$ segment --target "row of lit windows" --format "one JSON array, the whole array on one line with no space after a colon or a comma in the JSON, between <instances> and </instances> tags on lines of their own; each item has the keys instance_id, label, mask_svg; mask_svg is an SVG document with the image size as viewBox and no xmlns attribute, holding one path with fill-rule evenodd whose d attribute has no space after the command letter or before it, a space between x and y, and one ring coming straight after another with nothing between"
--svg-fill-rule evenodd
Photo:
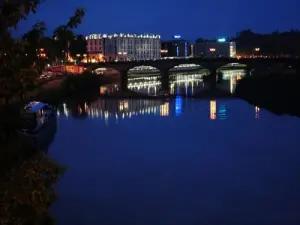
<instances>
[{"instance_id":1,"label":"row of lit windows","mask_svg":"<svg viewBox=\"0 0 300 225\"><path fill-rule=\"evenodd\" d=\"M110 43L127 44L149 44L153 45L156 44L160 44L160 40L145 39L127 40L128 39L124 40L125 39L116 41L113 40L111 41L106 41L104 42L100 39L91 39L87 41L88 44L93 45L101 44L106 43Z\"/></svg>"}]
</instances>

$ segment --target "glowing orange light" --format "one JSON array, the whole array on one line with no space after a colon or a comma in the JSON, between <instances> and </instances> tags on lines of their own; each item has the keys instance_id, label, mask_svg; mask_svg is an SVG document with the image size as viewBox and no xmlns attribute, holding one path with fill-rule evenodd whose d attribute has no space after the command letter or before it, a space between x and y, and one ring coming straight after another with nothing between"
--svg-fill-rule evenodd
<instances>
[{"instance_id":1,"label":"glowing orange light","mask_svg":"<svg viewBox=\"0 0 300 225\"><path fill-rule=\"evenodd\" d=\"M212 101L210 101L210 118L211 120L215 120L216 118L216 101L214 100Z\"/></svg>"}]
</instances>

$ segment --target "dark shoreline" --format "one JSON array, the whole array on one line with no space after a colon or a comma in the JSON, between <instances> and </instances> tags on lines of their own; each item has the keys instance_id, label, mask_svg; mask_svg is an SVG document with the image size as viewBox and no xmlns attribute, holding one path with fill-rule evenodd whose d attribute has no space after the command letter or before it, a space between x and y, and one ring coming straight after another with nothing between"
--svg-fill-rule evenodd
<instances>
[{"instance_id":1,"label":"dark shoreline","mask_svg":"<svg viewBox=\"0 0 300 225\"><path fill-rule=\"evenodd\" d=\"M278 115L288 114L288 115L300 117L300 108L298 104L300 97L299 84L300 86L300 76L296 74L281 74L275 73L267 76L257 76L247 77L241 80L239 84L236 88L235 96L251 104L268 110Z\"/></svg>"}]
</instances>

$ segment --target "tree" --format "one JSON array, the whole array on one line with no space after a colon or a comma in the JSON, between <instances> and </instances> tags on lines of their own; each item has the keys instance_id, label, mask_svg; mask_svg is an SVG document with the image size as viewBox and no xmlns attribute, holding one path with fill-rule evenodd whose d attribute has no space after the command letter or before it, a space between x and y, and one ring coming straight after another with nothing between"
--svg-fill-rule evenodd
<instances>
[{"instance_id":1,"label":"tree","mask_svg":"<svg viewBox=\"0 0 300 225\"><path fill-rule=\"evenodd\" d=\"M1 60L0 69L0 98L4 98L6 104L8 103L10 98L12 98L18 89L20 82L20 78L21 70L25 65L25 68L32 64L31 60L24 57L26 56L25 49L26 48L24 42L20 40L13 40L10 32L11 28L16 28L19 21L23 19L27 19L27 17L31 12L35 12L38 6L42 2L39 0L29 0L11 1L5 0L0 2L0 62ZM38 28L38 26L34 28Z\"/></svg>"},{"instance_id":2,"label":"tree","mask_svg":"<svg viewBox=\"0 0 300 225\"><path fill-rule=\"evenodd\" d=\"M0 124L0 159L6 159L1 161L0 170L0 200L1 204L0 217L0 224L52 224L52 219L48 210L55 196L52 186L59 176L62 168L54 161L49 160L46 155L40 151L26 145L15 135L7 135L9 128L11 133L13 125L15 129L13 131L17 130L18 111L8 107L0 108L1 115ZM39 47L41 43L41 39L45 27L40 23L33 27L33 29L27 33L26 40L14 40L11 36L10 30L18 25L19 20L26 19L30 12L35 12L36 8L40 4L40 0L1 0L0 3L0 91L0 98L4 97L7 102L19 89L24 90L30 88L31 78L36 76L31 74L39 67L36 53L29 55L28 45L35 45Z\"/></svg>"},{"instance_id":3,"label":"tree","mask_svg":"<svg viewBox=\"0 0 300 225\"><path fill-rule=\"evenodd\" d=\"M4 0L0 2L0 57L0 102L2 97L7 105L10 99L16 94L23 96L27 88L32 87L36 78L40 74L44 67L45 63L45 58L40 58L41 54L39 52L42 46L47 44L47 49L51 52L50 56L57 55L58 51L51 51L49 45L56 46L59 44L51 41L44 41L44 34L46 30L45 22L39 22L34 25L31 30L26 33L21 40L14 40L11 36L10 32L12 28L16 28L18 23L22 20L26 19L30 13L34 13L42 0L24 0L14 1ZM74 40L74 35L72 29L76 28L81 22L84 15L84 9L77 9L66 25L59 26L54 33L63 47L63 52L68 52L70 40ZM26 81L30 83L21 83ZM30 73L29 70L33 70Z\"/></svg>"},{"instance_id":4,"label":"tree","mask_svg":"<svg viewBox=\"0 0 300 225\"><path fill-rule=\"evenodd\" d=\"M70 55L74 58L75 58L79 61L80 61L84 58L83 56L86 52L86 41L84 36L82 35L77 35L74 40L70 42Z\"/></svg>"},{"instance_id":5,"label":"tree","mask_svg":"<svg viewBox=\"0 0 300 225\"><path fill-rule=\"evenodd\" d=\"M300 32L296 30L292 30L287 32L282 32L276 31L269 34L263 34L255 33L249 29L239 32L235 40L237 44L238 52L242 52L248 54L252 54L255 52L255 48L260 48L260 54L276 56L288 55L293 56L300 56Z\"/></svg>"},{"instance_id":6,"label":"tree","mask_svg":"<svg viewBox=\"0 0 300 225\"><path fill-rule=\"evenodd\" d=\"M61 57L67 60L70 48L71 41L75 40L75 36L73 30L78 27L78 26L82 21L83 16L84 18L85 13L84 9L80 8L76 10L74 15L68 19L70 20L65 25L61 25L56 28L53 33L53 38L55 39L56 43L56 44L61 51Z\"/></svg>"},{"instance_id":7,"label":"tree","mask_svg":"<svg viewBox=\"0 0 300 225\"><path fill-rule=\"evenodd\" d=\"M42 45L42 40L44 37L46 29L45 23L43 22L39 22L34 25L33 25L32 29L23 35L23 40L25 44L25 61L28 63L22 66L22 68L26 68L34 66L38 71L39 73L42 72L43 68L45 64L45 57L40 55L41 54L40 50L43 49L41 43Z\"/></svg>"},{"instance_id":8,"label":"tree","mask_svg":"<svg viewBox=\"0 0 300 225\"><path fill-rule=\"evenodd\" d=\"M0 68L0 77L1 75L0 84L1 87L0 92L0 96L5 99L5 103L8 104L10 98L16 97L16 93L22 100L26 91L34 88L35 82L37 78L39 73L43 70L43 59L38 57L36 49L39 49L40 40L43 36L46 29L44 22L39 22L33 26L31 30L26 33L21 40L8 40L6 41L8 49L6 49L5 54L2 60L5 62Z\"/></svg>"}]
</instances>

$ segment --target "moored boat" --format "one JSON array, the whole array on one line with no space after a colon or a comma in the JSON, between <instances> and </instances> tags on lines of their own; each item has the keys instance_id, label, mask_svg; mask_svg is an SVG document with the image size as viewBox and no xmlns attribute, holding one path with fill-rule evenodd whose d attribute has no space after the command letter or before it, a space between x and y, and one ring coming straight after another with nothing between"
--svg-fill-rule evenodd
<instances>
[{"instance_id":1,"label":"moored boat","mask_svg":"<svg viewBox=\"0 0 300 225\"><path fill-rule=\"evenodd\" d=\"M54 107L46 103L45 103L34 101L35 102L31 102L24 107L21 111L20 116L20 126L19 133L26 136L34 136L39 135L40 132L53 121L52 119L56 117L56 115Z\"/></svg>"}]
</instances>

